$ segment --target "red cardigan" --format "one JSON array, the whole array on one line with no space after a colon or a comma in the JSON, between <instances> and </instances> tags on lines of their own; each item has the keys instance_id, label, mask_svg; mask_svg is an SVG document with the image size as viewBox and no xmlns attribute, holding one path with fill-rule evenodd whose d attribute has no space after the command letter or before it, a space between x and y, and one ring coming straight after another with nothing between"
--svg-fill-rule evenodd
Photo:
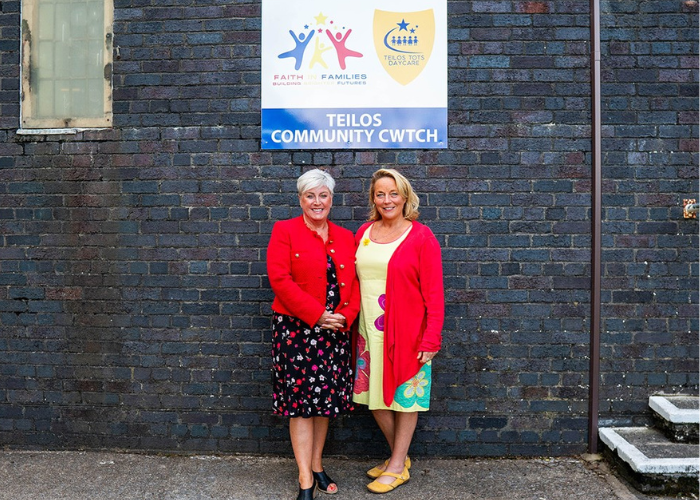
<instances>
[{"instance_id":1,"label":"red cardigan","mask_svg":"<svg viewBox=\"0 0 700 500\"><path fill-rule=\"evenodd\" d=\"M416 374L423 365L416 359L420 351L435 352L440 351L444 318L444 291L441 253L438 241L430 229L417 221L413 221L411 230L403 242L397 247L388 264L387 275L384 335L384 357L383 394L385 405L390 406L397 388ZM359 245L364 232L372 222L363 225L356 234L356 244Z\"/></svg>"},{"instance_id":2,"label":"red cardigan","mask_svg":"<svg viewBox=\"0 0 700 500\"><path fill-rule=\"evenodd\" d=\"M359 287L355 271L355 245L352 232L329 221L329 236L326 244L316 232L309 229L301 217L276 222L273 228L267 251L267 267L269 280L275 296L272 306L273 311L299 318L310 326L314 326L325 311L327 282L326 277L328 254L335 264L340 293L340 304L334 312L342 314L347 318L346 327L348 331L359 311L360 304Z\"/></svg>"}]
</instances>

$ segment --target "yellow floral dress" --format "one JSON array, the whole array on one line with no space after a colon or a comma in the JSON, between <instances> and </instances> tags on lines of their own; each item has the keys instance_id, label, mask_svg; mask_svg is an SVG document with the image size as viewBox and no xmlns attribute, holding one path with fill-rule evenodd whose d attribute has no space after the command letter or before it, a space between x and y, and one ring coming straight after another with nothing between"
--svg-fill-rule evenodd
<instances>
[{"instance_id":1,"label":"yellow floral dress","mask_svg":"<svg viewBox=\"0 0 700 500\"><path fill-rule=\"evenodd\" d=\"M385 294L388 262L396 249L411 231L411 227L396 240L389 243L377 243L371 239L371 230L374 225L370 225L363 235L356 253L356 266L361 292L361 308L359 318L359 328L353 401L368 406L370 410L390 410L402 412L425 411L429 410L431 382L431 362L426 363L415 376L398 387L390 407L385 406L383 399L384 310L387 298Z\"/></svg>"}]
</instances>

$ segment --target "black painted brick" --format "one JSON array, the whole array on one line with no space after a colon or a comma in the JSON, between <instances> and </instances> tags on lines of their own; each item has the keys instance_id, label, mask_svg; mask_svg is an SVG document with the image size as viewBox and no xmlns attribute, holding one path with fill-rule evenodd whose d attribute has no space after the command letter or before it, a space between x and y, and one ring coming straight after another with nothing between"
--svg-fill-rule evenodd
<instances>
[{"instance_id":1,"label":"black painted brick","mask_svg":"<svg viewBox=\"0 0 700 500\"><path fill-rule=\"evenodd\" d=\"M432 410L420 422L411 453L442 456L569 455L586 450L590 255L590 110L588 5L577 2L482 2L449 2L449 149L436 151L259 151L260 3L249 0L225 5L209 0L177 6L166 0L115 0L114 34L122 57L114 63L114 129L56 136L19 136L19 0L0 2L0 292L0 444L18 448L122 448L187 452L292 453L284 420L270 415L269 306L273 297L265 273L265 248L274 220L298 215L294 179L311 166L327 166L338 181L332 218L354 231L366 217L366 181L379 164L400 169L413 181L421 199L422 220L434 230L443 247L447 304L443 351L435 362ZM649 419L646 398L653 392L697 392L697 221L682 219L682 199L697 198L697 4L658 3L603 6L603 313L601 418L629 421ZM332 424L328 449L331 453L382 455L380 433L365 408Z\"/></svg>"}]
</instances>

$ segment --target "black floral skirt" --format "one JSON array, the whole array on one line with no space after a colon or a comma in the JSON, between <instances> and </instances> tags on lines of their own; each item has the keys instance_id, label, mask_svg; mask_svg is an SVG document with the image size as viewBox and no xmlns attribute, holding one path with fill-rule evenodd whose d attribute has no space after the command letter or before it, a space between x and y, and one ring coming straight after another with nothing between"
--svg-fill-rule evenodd
<instances>
[{"instance_id":1,"label":"black floral skirt","mask_svg":"<svg viewBox=\"0 0 700 500\"><path fill-rule=\"evenodd\" d=\"M351 350L350 333L323 329L317 326L311 326L292 316L274 313L272 321L273 396L273 413L289 417L331 417L352 411L353 373L351 365ZM328 265L327 310L334 310L339 300L335 270L330 256Z\"/></svg>"}]
</instances>

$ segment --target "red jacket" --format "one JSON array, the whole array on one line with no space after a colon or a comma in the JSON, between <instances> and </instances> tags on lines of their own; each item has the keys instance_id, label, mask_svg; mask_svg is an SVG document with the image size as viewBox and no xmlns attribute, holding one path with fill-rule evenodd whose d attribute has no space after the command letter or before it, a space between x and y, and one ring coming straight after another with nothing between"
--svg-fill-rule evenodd
<instances>
[{"instance_id":1,"label":"red jacket","mask_svg":"<svg viewBox=\"0 0 700 500\"><path fill-rule=\"evenodd\" d=\"M308 229L301 216L292 219L276 222L273 228L267 251L267 267L269 280L275 296L272 306L273 311L297 317L311 326L315 325L325 311L327 282L326 277L328 254L335 264L340 293L340 304L334 312L342 314L346 317L346 329L349 329L358 314L360 305L359 286L355 271L355 245L352 232L329 221L329 237L326 244L316 232Z\"/></svg>"},{"instance_id":2,"label":"red jacket","mask_svg":"<svg viewBox=\"0 0 700 500\"><path fill-rule=\"evenodd\" d=\"M384 337L384 356L383 395L385 404L390 407L396 388L417 374L422 365L417 359L419 351L435 352L440 351L444 318L444 291L441 253L438 241L430 229L417 221L413 221L411 230L403 242L397 247L388 264L387 274ZM356 234L356 244L359 245L361 237L371 222L361 226Z\"/></svg>"}]
</instances>

